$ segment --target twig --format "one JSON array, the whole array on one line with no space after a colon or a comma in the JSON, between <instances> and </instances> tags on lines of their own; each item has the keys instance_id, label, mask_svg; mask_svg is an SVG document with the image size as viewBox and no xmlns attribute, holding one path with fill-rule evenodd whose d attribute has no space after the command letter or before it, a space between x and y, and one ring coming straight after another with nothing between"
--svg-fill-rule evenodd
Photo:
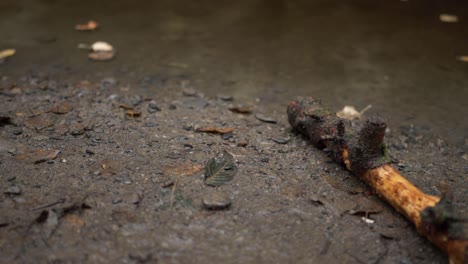
<instances>
[{"instance_id":1,"label":"twig","mask_svg":"<svg viewBox=\"0 0 468 264\"><path fill-rule=\"evenodd\" d=\"M383 141L386 128L385 122L380 118L370 118L364 123L354 125L348 120L337 117L332 111L322 107L320 101L311 97L297 98L288 105L288 118L292 127L309 138L315 146L328 152L336 162L345 165L347 169L353 172L376 191L383 198L413 223L420 234L426 237L449 255L450 263L463 263L467 258L468 241L461 229L462 220L456 218L451 207L452 203L450 195L441 198L425 194L403 177L396 169L391 166L386 147Z\"/></svg>"},{"instance_id":2,"label":"twig","mask_svg":"<svg viewBox=\"0 0 468 264\"><path fill-rule=\"evenodd\" d=\"M177 178L172 188L170 200L170 208L172 208L173 207L174 197L175 192L178 182L179 179Z\"/></svg>"},{"instance_id":3,"label":"twig","mask_svg":"<svg viewBox=\"0 0 468 264\"><path fill-rule=\"evenodd\" d=\"M59 204L64 203L66 200L66 198L60 198L59 200L51 203L40 206L30 209L32 211L34 211L42 209L53 206Z\"/></svg>"}]
</instances>

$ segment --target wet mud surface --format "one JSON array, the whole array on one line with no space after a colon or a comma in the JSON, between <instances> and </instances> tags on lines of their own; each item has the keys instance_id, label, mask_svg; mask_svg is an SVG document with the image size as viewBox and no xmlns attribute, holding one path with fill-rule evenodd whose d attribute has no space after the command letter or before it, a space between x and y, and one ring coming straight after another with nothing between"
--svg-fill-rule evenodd
<instances>
[{"instance_id":1,"label":"wet mud surface","mask_svg":"<svg viewBox=\"0 0 468 264\"><path fill-rule=\"evenodd\" d=\"M386 139L393 165L414 184L428 194L439 195L451 189L457 199L454 204L462 218L468 216L466 123L463 119L466 109L467 65L456 61L454 57L463 51L462 33L466 35L466 21L448 28L437 20L438 13L462 10L460 2L450 1L443 5L430 2L423 8L421 1L395 2L384 8L367 1L357 1L354 5L332 2L272 1L268 3L259 1L175 6L164 2L126 4L117 0L112 6L96 6L85 1L73 7L58 1L6 1L1 4L0 30L7 38L0 40L0 48L16 47L19 53L0 63L0 262L11 263L51 262L134 263L447 263L446 256L416 232L410 223L376 196L369 188L290 128L286 114L286 104L298 95L320 96L331 109L339 110L347 103L361 109L370 104L374 105L365 115L380 115L389 122ZM238 171L232 180L218 187L207 186L204 179L205 167L211 158L220 159L226 151L232 156ZM96 40L110 41L117 49L117 57L108 63L91 62L75 45ZM73 25L91 17L104 25L99 31L85 34L73 31ZM208 126L223 133L203 132ZM16 22L14 32L7 21ZM431 39L434 45L422 45Z\"/></svg>"}]
</instances>

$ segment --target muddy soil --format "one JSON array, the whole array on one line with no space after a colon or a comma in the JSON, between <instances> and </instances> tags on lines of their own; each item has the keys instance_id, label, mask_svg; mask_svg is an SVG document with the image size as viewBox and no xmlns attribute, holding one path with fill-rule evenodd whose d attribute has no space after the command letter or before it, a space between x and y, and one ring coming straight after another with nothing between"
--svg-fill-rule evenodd
<instances>
[{"instance_id":1,"label":"muddy soil","mask_svg":"<svg viewBox=\"0 0 468 264\"><path fill-rule=\"evenodd\" d=\"M226 1L174 4L170 1L103 1L98 5L91 1L1 1L0 6L0 49L17 48L17 54L0 62L0 263L60 262L81 263L447 263L446 256L416 232L411 223L382 201L369 188L290 128L286 115L286 104L297 95L316 95L336 111L349 103L360 109L372 104L366 115L380 115L388 121L386 140L394 166L424 192L435 195L451 189L457 199L454 204L461 218L467 218L468 124L464 119L467 109L468 64L455 60L466 51L468 5L460 1L394 1L389 3L324 1ZM232 155L238 170L232 181L216 187L206 185L204 176L206 163L212 158L220 159L226 151ZM116 58L108 62L88 61L87 52L76 48L79 43L90 43L97 40L108 41L117 48ZM76 32L73 26L89 19L99 20L101 28L94 32ZM456 13L461 20L454 24L440 23L439 13ZM224 134L200 132L203 127L234 130ZM249 109L249 114L231 110L240 104ZM219 211L206 209L207 204L221 204Z\"/></svg>"}]
</instances>

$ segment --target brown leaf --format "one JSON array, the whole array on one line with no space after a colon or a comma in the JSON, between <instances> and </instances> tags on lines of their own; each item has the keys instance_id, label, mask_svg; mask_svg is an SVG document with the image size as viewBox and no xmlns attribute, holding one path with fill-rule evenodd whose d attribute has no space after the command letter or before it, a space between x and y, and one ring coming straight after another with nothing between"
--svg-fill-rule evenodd
<instances>
[{"instance_id":1,"label":"brown leaf","mask_svg":"<svg viewBox=\"0 0 468 264\"><path fill-rule=\"evenodd\" d=\"M458 56L457 59L462 62L468 62L468 56L466 55L462 55L464 56Z\"/></svg>"},{"instance_id":2,"label":"brown leaf","mask_svg":"<svg viewBox=\"0 0 468 264\"><path fill-rule=\"evenodd\" d=\"M196 132L201 132L214 133L225 134L230 133L234 131L234 128L222 127L212 127L206 126L208 127L201 127L196 129Z\"/></svg>"},{"instance_id":3,"label":"brown leaf","mask_svg":"<svg viewBox=\"0 0 468 264\"><path fill-rule=\"evenodd\" d=\"M141 116L141 112L130 109L131 110L127 110L126 113L128 116L133 118Z\"/></svg>"},{"instance_id":4,"label":"brown leaf","mask_svg":"<svg viewBox=\"0 0 468 264\"><path fill-rule=\"evenodd\" d=\"M120 169L118 164L116 161L107 159L103 159L100 164L101 170L102 175L107 176L116 174Z\"/></svg>"},{"instance_id":5,"label":"brown leaf","mask_svg":"<svg viewBox=\"0 0 468 264\"><path fill-rule=\"evenodd\" d=\"M204 167L197 164L188 162L189 163L179 163L174 165L170 165L163 168L163 172L168 175L183 176L190 176L200 172L203 168Z\"/></svg>"},{"instance_id":6,"label":"brown leaf","mask_svg":"<svg viewBox=\"0 0 468 264\"><path fill-rule=\"evenodd\" d=\"M35 149L37 150L29 150L16 156L16 159L19 160L28 162L32 162L36 164L50 160L51 160L55 159L60 152L59 150Z\"/></svg>"},{"instance_id":7,"label":"brown leaf","mask_svg":"<svg viewBox=\"0 0 468 264\"><path fill-rule=\"evenodd\" d=\"M249 114L253 112L252 107L246 105L242 105L240 104L238 105L229 107L229 111L230 109L232 112L244 114Z\"/></svg>"},{"instance_id":8,"label":"brown leaf","mask_svg":"<svg viewBox=\"0 0 468 264\"><path fill-rule=\"evenodd\" d=\"M77 24L75 27L76 30L81 31L92 31L98 28L99 25L98 22L91 20L84 24Z\"/></svg>"},{"instance_id":9,"label":"brown leaf","mask_svg":"<svg viewBox=\"0 0 468 264\"><path fill-rule=\"evenodd\" d=\"M59 114L64 114L69 112L74 109L73 108L68 102L62 102L53 106L50 110L52 113Z\"/></svg>"},{"instance_id":10,"label":"brown leaf","mask_svg":"<svg viewBox=\"0 0 468 264\"><path fill-rule=\"evenodd\" d=\"M54 125L54 121L46 117L42 116L34 116L29 119L25 121L25 123L26 127L33 128L40 130L51 126Z\"/></svg>"},{"instance_id":11,"label":"brown leaf","mask_svg":"<svg viewBox=\"0 0 468 264\"><path fill-rule=\"evenodd\" d=\"M14 49L4 49L6 50L1 50L0 53L0 59L2 59L12 56L16 53L16 50Z\"/></svg>"},{"instance_id":12,"label":"brown leaf","mask_svg":"<svg viewBox=\"0 0 468 264\"><path fill-rule=\"evenodd\" d=\"M128 105L124 104L120 104L119 107L120 108L127 110L133 110L134 108Z\"/></svg>"},{"instance_id":13,"label":"brown leaf","mask_svg":"<svg viewBox=\"0 0 468 264\"><path fill-rule=\"evenodd\" d=\"M97 52L92 52L88 54L88 58L92 60L99 61L108 61L113 59L115 55L116 54L112 51L95 51Z\"/></svg>"}]
</instances>

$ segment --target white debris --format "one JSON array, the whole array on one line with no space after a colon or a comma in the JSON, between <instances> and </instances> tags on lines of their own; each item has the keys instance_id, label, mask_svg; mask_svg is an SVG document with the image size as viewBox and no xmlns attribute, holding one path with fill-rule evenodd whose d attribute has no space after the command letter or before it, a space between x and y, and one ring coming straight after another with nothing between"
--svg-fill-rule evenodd
<instances>
[{"instance_id":1,"label":"white debris","mask_svg":"<svg viewBox=\"0 0 468 264\"><path fill-rule=\"evenodd\" d=\"M358 119L362 119L364 113L372 107L372 105L369 105L366 107L361 111L359 113L354 106L346 106L340 111L335 114L338 116L338 117L350 120Z\"/></svg>"},{"instance_id":2,"label":"white debris","mask_svg":"<svg viewBox=\"0 0 468 264\"><path fill-rule=\"evenodd\" d=\"M457 23L459 21L458 16L451 14L440 14L439 17L440 21L446 23Z\"/></svg>"},{"instance_id":3,"label":"white debris","mask_svg":"<svg viewBox=\"0 0 468 264\"><path fill-rule=\"evenodd\" d=\"M376 221L375 220L365 217L362 217L361 219L368 224L372 224Z\"/></svg>"},{"instance_id":4,"label":"white debris","mask_svg":"<svg viewBox=\"0 0 468 264\"><path fill-rule=\"evenodd\" d=\"M91 49L96 52L110 52L114 50L113 46L106 42L101 41L97 41L99 42L96 42L91 45Z\"/></svg>"}]
</instances>

